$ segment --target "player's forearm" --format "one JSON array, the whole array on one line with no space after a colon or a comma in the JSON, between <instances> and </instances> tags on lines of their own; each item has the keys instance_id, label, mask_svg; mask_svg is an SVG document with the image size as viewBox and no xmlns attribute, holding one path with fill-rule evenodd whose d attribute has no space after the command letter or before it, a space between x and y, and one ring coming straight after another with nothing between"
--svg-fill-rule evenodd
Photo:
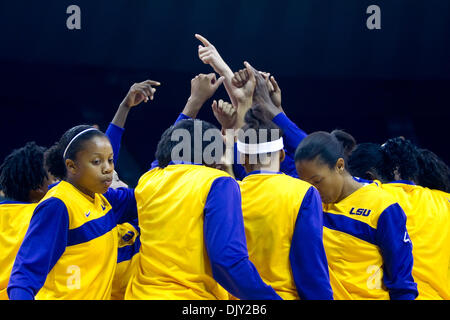
<instances>
[{"instance_id":1,"label":"player's forearm","mask_svg":"<svg viewBox=\"0 0 450 320\"><path fill-rule=\"evenodd\" d=\"M130 111L130 107L127 106L123 103L122 102L117 110L115 115L111 123L121 128L124 128L125 123L127 119L129 111Z\"/></svg>"},{"instance_id":2,"label":"player's forearm","mask_svg":"<svg viewBox=\"0 0 450 320\"><path fill-rule=\"evenodd\" d=\"M124 128L111 123L108 127L105 133L105 135L109 138L111 145L113 149L114 161L115 166L117 162L120 149L121 141L124 130Z\"/></svg>"},{"instance_id":3,"label":"player's forearm","mask_svg":"<svg viewBox=\"0 0 450 320\"><path fill-rule=\"evenodd\" d=\"M293 158L297 147L300 143L307 135L303 130L302 130L283 113L278 111L278 114L273 117L272 121L278 126L282 129L286 152Z\"/></svg>"},{"instance_id":4,"label":"player's forearm","mask_svg":"<svg viewBox=\"0 0 450 320\"><path fill-rule=\"evenodd\" d=\"M231 69L228 65L225 64L222 68L214 68L214 69L219 75L224 77L225 79L223 83L227 93L233 105L236 106L238 105L238 101L237 101L232 92L233 92L232 87L233 89L232 81L233 75L234 75Z\"/></svg>"},{"instance_id":5,"label":"player's forearm","mask_svg":"<svg viewBox=\"0 0 450 320\"><path fill-rule=\"evenodd\" d=\"M190 96L187 101L185 106L182 112L185 116L195 119L197 115L205 101L201 99L191 96Z\"/></svg>"},{"instance_id":6,"label":"player's forearm","mask_svg":"<svg viewBox=\"0 0 450 320\"><path fill-rule=\"evenodd\" d=\"M245 115L252 106L252 99L251 97L249 98L241 101L237 100L237 114L236 121L234 127L235 131L241 128L245 125Z\"/></svg>"}]
</instances>

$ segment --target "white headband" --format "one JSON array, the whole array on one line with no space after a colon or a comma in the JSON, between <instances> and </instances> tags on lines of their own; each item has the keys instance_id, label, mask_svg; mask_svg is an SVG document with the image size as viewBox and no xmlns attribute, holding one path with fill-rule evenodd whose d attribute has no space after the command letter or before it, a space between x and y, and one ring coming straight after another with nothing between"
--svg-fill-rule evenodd
<instances>
[{"instance_id":1,"label":"white headband","mask_svg":"<svg viewBox=\"0 0 450 320\"><path fill-rule=\"evenodd\" d=\"M73 137L71 141L70 141L65 149L64 153L63 154L63 160L64 158L65 160L66 154L70 146L73 142L77 138L83 134L89 131L95 130L99 130L95 128L89 128L79 133Z\"/></svg>"},{"instance_id":2,"label":"white headband","mask_svg":"<svg viewBox=\"0 0 450 320\"><path fill-rule=\"evenodd\" d=\"M257 144L247 144L243 143L238 140L237 143L237 148L240 153L247 154L260 154L278 151L282 149L283 149L284 145L282 136L278 140Z\"/></svg>"}]
</instances>

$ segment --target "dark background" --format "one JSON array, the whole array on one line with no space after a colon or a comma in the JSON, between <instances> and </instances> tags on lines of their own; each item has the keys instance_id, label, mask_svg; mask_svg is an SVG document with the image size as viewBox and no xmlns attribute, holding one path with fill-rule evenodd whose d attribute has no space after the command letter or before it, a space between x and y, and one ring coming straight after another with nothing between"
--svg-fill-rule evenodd
<instances>
[{"instance_id":1,"label":"dark background","mask_svg":"<svg viewBox=\"0 0 450 320\"><path fill-rule=\"evenodd\" d=\"M242 63L245 59L258 69L270 72L275 76L282 90L283 106L289 117L307 132L340 128L348 131L360 142L382 142L391 137L403 135L422 147L428 148L450 163L450 152L448 146L450 109L450 0L408 0L372 1L359 0L233 1L95 1L0 1L0 161L15 148L33 140L44 146L50 146L69 128L80 123L97 124L104 131L132 83L150 79L162 82L154 101L139 106L129 114L117 169L121 178L134 187L141 174L148 169L161 133L174 122L190 93L190 79L199 73L208 73L212 70L198 59L196 33L202 34L211 41L234 71L243 67ZM81 30L67 30L67 7L73 3L81 7ZM381 30L367 30L367 6L375 4L381 7ZM208 100L198 117L216 124ZM214 98L228 98L224 89L220 88Z\"/></svg>"}]
</instances>

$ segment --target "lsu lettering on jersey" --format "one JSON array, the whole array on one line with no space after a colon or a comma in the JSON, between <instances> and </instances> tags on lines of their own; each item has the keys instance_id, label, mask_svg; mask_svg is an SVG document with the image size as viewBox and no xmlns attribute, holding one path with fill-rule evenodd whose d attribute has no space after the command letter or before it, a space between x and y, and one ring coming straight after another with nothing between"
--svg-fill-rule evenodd
<instances>
[{"instance_id":1,"label":"lsu lettering on jersey","mask_svg":"<svg viewBox=\"0 0 450 320\"><path fill-rule=\"evenodd\" d=\"M250 260L254 263L264 281L273 287L276 292L284 299L333 299L329 278L327 261L322 241L323 227L323 220L322 205L317 190L307 182L293 178L280 172L253 171L249 173L240 183L245 230Z\"/></svg>"},{"instance_id":2,"label":"lsu lettering on jersey","mask_svg":"<svg viewBox=\"0 0 450 320\"><path fill-rule=\"evenodd\" d=\"M0 300L7 300L8 296L6 290L15 258L27 230L29 225L32 214L38 203L24 203L13 201L5 201L0 203L0 284Z\"/></svg>"},{"instance_id":3,"label":"lsu lettering on jersey","mask_svg":"<svg viewBox=\"0 0 450 320\"><path fill-rule=\"evenodd\" d=\"M124 299L188 299L228 300L229 296L227 290L233 295L241 299L280 299L272 288L263 283L256 270L248 259L242 215L240 192L237 182L225 172L201 165L185 163L173 163L164 168L156 167L142 176L135 190L141 236L141 247L138 255L137 268L133 274Z\"/></svg>"},{"instance_id":4,"label":"lsu lettering on jersey","mask_svg":"<svg viewBox=\"0 0 450 320\"><path fill-rule=\"evenodd\" d=\"M344 199L337 203L323 205L324 217L324 245L329 265L330 279L335 299L414 299L417 295L417 286L411 274L413 264L412 245L406 227L406 216L396 200L388 193L373 183L362 187Z\"/></svg>"},{"instance_id":5,"label":"lsu lettering on jersey","mask_svg":"<svg viewBox=\"0 0 450 320\"><path fill-rule=\"evenodd\" d=\"M11 275L8 291L9 296L20 298L26 294L37 299L110 299L112 283L117 263L118 234L115 226L128 214L133 217L133 204L134 198L132 190L124 188L115 189L109 189L105 195L96 194L94 199L84 194L69 183L62 181L48 191L36 208L24 240L19 250ZM116 209L112 209L113 202ZM15 296L16 291L20 296Z\"/></svg>"},{"instance_id":6,"label":"lsu lettering on jersey","mask_svg":"<svg viewBox=\"0 0 450 320\"><path fill-rule=\"evenodd\" d=\"M450 195L444 192L430 189L415 185L411 183L388 183L382 184L378 181L374 182L381 187L381 188L391 194L404 210L407 217L406 225L413 244L413 251L414 263L412 273L414 279L417 283L419 295L417 299L437 300L441 299L450 300L450 290L448 272L450 260Z\"/></svg>"}]
</instances>

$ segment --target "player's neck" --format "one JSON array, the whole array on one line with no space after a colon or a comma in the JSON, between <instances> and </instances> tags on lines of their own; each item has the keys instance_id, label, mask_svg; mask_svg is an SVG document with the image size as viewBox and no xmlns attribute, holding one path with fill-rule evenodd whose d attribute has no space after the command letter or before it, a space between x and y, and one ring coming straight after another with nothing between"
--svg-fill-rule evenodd
<instances>
[{"instance_id":1,"label":"player's neck","mask_svg":"<svg viewBox=\"0 0 450 320\"><path fill-rule=\"evenodd\" d=\"M278 159L274 159L267 164L260 164L254 165L254 169L252 171L258 170L260 171L279 172L280 170L280 163Z\"/></svg>"}]
</instances>

